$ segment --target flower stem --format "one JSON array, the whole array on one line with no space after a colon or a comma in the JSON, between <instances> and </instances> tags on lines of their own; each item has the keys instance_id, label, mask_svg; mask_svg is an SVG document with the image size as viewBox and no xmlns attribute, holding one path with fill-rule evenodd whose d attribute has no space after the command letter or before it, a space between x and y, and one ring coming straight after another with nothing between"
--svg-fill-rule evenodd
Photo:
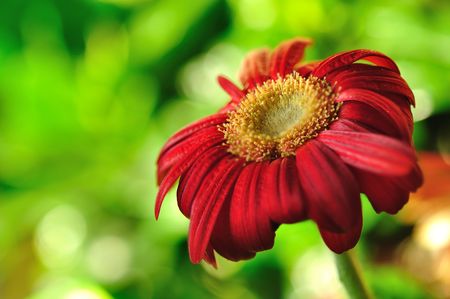
<instances>
[{"instance_id":1,"label":"flower stem","mask_svg":"<svg viewBox=\"0 0 450 299\"><path fill-rule=\"evenodd\" d=\"M335 255L335 260L340 280L343 285L347 291L348 294L351 299L374 299L370 291L364 281L362 275L361 271L360 266L355 255L353 251L348 251L341 254Z\"/></svg>"}]
</instances>

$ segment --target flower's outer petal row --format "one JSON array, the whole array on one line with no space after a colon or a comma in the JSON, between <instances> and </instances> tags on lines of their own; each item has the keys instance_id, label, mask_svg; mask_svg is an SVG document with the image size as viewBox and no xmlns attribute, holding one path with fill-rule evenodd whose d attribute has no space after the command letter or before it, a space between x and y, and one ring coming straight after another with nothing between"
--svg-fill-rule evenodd
<instances>
[{"instance_id":1,"label":"flower's outer petal row","mask_svg":"<svg viewBox=\"0 0 450 299\"><path fill-rule=\"evenodd\" d=\"M156 197L155 208L155 217L158 218L161 206L165 196L172 186L181 175L195 162L197 158L201 155L208 149L223 142L223 134L216 129L216 130L209 133L208 130L203 130L204 135L196 136L199 138L192 138L192 143L190 149L182 153L184 157L176 162L178 163L173 164L167 172L162 180Z\"/></svg>"},{"instance_id":2,"label":"flower's outer petal row","mask_svg":"<svg viewBox=\"0 0 450 299\"><path fill-rule=\"evenodd\" d=\"M270 74L271 78L276 80L279 76L283 77L290 73L294 70L294 66L303 58L305 48L313 42L311 40L307 39L296 38L282 43L276 48L272 54L270 64Z\"/></svg>"},{"instance_id":3,"label":"flower's outer petal row","mask_svg":"<svg viewBox=\"0 0 450 299\"><path fill-rule=\"evenodd\" d=\"M216 114L202 119L191 124L180 130L171 137L162 148L157 161L158 169L157 174L158 180L158 184L160 184L170 168L185 157L186 153L189 153L194 141L202 141L202 137L204 134L203 130L215 130L219 124L224 123L228 117L226 113Z\"/></svg>"},{"instance_id":4,"label":"flower's outer petal row","mask_svg":"<svg viewBox=\"0 0 450 299\"><path fill-rule=\"evenodd\" d=\"M336 152L344 162L356 168L359 168L374 173L391 176L403 176L409 173L414 167L416 163L416 158L413 150L410 145L389 137L378 134L362 132L341 131L333 130L327 130L320 133L318 139Z\"/></svg>"},{"instance_id":5,"label":"flower's outer petal row","mask_svg":"<svg viewBox=\"0 0 450 299\"><path fill-rule=\"evenodd\" d=\"M213 170L206 178L200 190L198 190L198 196L193 203L191 213L191 220L189 228L189 238L188 243L190 258L193 263L199 263L205 257L205 253L211 237L216 221L224 203L232 189L238 176L242 170L242 162L230 156L225 158L218 162L216 166Z\"/></svg>"},{"instance_id":6,"label":"flower's outer petal row","mask_svg":"<svg viewBox=\"0 0 450 299\"><path fill-rule=\"evenodd\" d=\"M334 252L339 254L352 248L356 245L359 240L361 234L362 228L362 216L361 203L358 199L353 208L355 212L354 213L356 220L355 224L348 230L344 232L335 232L319 226L319 230L323 240L328 247Z\"/></svg>"},{"instance_id":7,"label":"flower's outer petal row","mask_svg":"<svg viewBox=\"0 0 450 299\"><path fill-rule=\"evenodd\" d=\"M400 73L398 68L394 61L385 55L379 52L363 49L355 50L338 53L329 57L321 62L315 69L311 74L317 77L322 78L326 76L331 72L339 68L344 66L349 65L360 60L365 60L373 63L376 65L384 67L396 72Z\"/></svg>"},{"instance_id":8,"label":"flower's outer petal row","mask_svg":"<svg viewBox=\"0 0 450 299\"><path fill-rule=\"evenodd\" d=\"M392 177L375 174L359 169L354 169L357 178L361 189L361 192L366 194L374 209L377 213L384 212L395 214L407 203L410 192L415 192L423 183L423 175L417 163L408 175L400 177Z\"/></svg>"},{"instance_id":9,"label":"flower's outer petal row","mask_svg":"<svg viewBox=\"0 0 450 299\"><path fill-rule=\"evenodd\" d=\"M321 228L335 232L346 232L354 228L358 221L359 213L358 206L360 203L360 197L359 188L357 182L349 168L339 157L339 156L328 147L315 139L309 141L297 150L296 159L300 182L308 202L308 216L316 222Z\"/></svg>"},{"instance_id":10,"label":"flower's outer petal row","mask_svg":"<svg viewBox=\"0 0 450 299\"><path fill-rule=\"evenodd\" d=\"M270 49L260 49L251 52L245 57L240 71L239 76L241 82L246 90L254 89L256 86L261 85L269 78Z\"/></svg>"},{"instance_id":11,"label":"flower's outer petal row","mask_svg":"<svg viewBox=\"0 0 450 299\"><path fill-rule=\"evenodd\" d=\"M241 90L233 83L228 79L223 76L218 76L217 80L222 89L229 94L233 103L239 103L242 98L245 97L245 93Z\"/></svg>"},{"instance_id":12,"label":"flower's outer petal row","mask_svg":"<svg viewBox=\"0 0 450 299\"><path fill-rule=\"evenodd\" d=\"M275 234L268 216L262 205L262 199L259 195L258 190L259 185L258 183L260 174L262 170L262 163L249 163L242 171L235 185L231 201L230 214L230 219L231 233L236 241L240 243L243 248L251 252L256 252L272 248L274 241Z\"/></svg>"},{"instance_id":13,"label":"flower's outer petal row","mask_svg":"<svg viewBox=\"0 0 450 299\"><path fill-rule=\"evenodd\" d=\"M263 163L265 169L261 175L260 186L258 190L266 212L274 223L280 224L285 223L294 223L306 219L306 202L303 197L298 177L295 159L294 157L286 157Z\"/></svg>"},{"instance_id":14,"label":"flower's outer petal row","mask_svg":"<svg viewBox=\"0 0 450 299\"><path fill-rule=\"evenodd\" d=\"M404 140L410 143L412 132L409 125L409 120L402 111L401 108L387 98L375 92L368 90L356 88L354 89L347 89L340 93L336 100L338 102L344 102L344 106L348 103L356 102L369 106L378 111L378 113L383 115L376 127L382 126L386 123L385 118L389 119L391 123L395 124L394 129L388 135ZM364 115L370 117L370 114Z\"/></svg>"},{"instance_id":15,"label":"flower's outer petal row","mask_svg":"<svg viewBox=\"0 0 450 299\"><path fill-rule=\"evenodd\" d=\"M222 145L211 148L205 151L181 177L177 192L177 201L181 212L189 219L191 214L191 209L193 202L198 195L198 190L201 189L203 183L207 178L208 174L214 169L219 161L227 155L226 148Z\"/></svg>"},{"instance_id":16,"label":"flower's outer petal row","mask_svg":"<svg viewBox=\"0 0 450 299\"><path fill-rule=\"evenodd\" d=\"M348 88L359 88L370 89L383 95L397 94L401 96L411 105L415 105L414 96L406 81L401 77L399 73L383 67L359 63L355 63L337 69L327 74L326 79L332 85L336 91L340 92ZM406 109L410 110L409 105L406 105Z\"/></svg>"}]
</instances>

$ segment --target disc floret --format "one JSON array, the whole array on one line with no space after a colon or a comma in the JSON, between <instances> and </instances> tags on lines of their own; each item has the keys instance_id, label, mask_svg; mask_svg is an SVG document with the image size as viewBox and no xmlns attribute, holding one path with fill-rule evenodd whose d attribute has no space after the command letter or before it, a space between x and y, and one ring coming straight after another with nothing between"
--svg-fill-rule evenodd
<instances>
[{"instance_id":1,"label":"disc floret","mask_svg":"<svg viewBox=\"0 0 450 299\"><path fill-rule=\"evenodd\" d=\"M267 81L249 92L234 111L230 112L227 122L218 128L223 132L230 153L244 158L248 161L262 161L295 155L296 149L308 140L317 136L321 131L326 129L337 117L338 111L341 104L335 102L336 96L331 87L326 81L312 76L305 78L295 72L285 77Z\"/></svg>"}]
</instances>

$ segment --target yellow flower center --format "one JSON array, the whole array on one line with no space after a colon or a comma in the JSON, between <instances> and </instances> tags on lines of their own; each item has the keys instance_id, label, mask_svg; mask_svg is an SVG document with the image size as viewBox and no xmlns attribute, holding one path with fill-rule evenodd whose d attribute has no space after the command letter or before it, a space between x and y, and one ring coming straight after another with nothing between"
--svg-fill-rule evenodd
<instances>
[{"instance_id":1,"label":"yellow flower center","mask_svg":"<svg viewBox=\"0 0 450 299\"><path fill-rule=\"evenodd\" d=\"M262 85L248 93L235 110L229 113L228 121L218 128L223 132L230 153L244 158L248 161L255 161L272 160L277 158L295 155L296 149L310 139L315 137L323 130L327 129L331 122L337 119L337 114L341 104L335 102L336 95L329 84L324 80L314 77L304 78L295 72L285 77L267 81Z\"/></svg>"}]
</instances>

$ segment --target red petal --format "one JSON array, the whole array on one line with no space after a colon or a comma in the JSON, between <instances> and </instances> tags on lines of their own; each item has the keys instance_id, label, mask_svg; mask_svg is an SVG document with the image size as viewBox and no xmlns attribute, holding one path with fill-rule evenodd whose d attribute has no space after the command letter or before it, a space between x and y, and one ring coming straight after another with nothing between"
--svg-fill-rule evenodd
<instances>
[{"instance_id":1,"label":"red petal","mask_svg":"<svg viewBox=\"0 0 450 299\"><path fill-rule=\"evenodd\" d=\"M298 73L303 77L308 77L310 74L316 67L320 62L318 61L314 61L316 62L311 62L303 64L296 66L294 70Z\"/></svg>"},{"instance_id":2,"label":"red petal","mask_svg":"<svg viewBox=\"0 0 450 299\"><path fill-rule=\"evenodd\" d=\"M196 152L198 148L203 146L205 144L209 144L212 146L223 142L223 134L218 131L216 127L210 127L201 130L195 133L188 138L165 151L164 154L160 155L160 159L157 161L158 169L158 183L161 183L163 179L169 170L176 165L185 159L189 157L192 153Z\"/></svg>"},{"instance_id":3,"label":"red petal","mask_svg":"<svg viewBox=\"0 0 450 299\"><path fill-rule=\"evenodd\" d=\"M236 261L249 259L254 257L256 253L247 250L243 248L241 244L237 242L231 232L230 223L230 204L231 194L229 194L223 205L216 222L213 232L211 236L211 243L213 246L214 250L222 256L229 260Z\"/></svg>"},{"instance_id":4,"label":"red petal","mask_svg":"<svg viewBox=\"0 0 450 299\"><path fill-rule=\"evenodd\" d=\"M412 133L410 130L410 121L405 115L399 107L394 103L385 97L377 93L368 90L362 89L348 89L340 93L336 101L339 102L357 102L365 104L363 105L368 105L377 110L378 112L383 114L385 116L382 118L389 118L393 124L395 124L398 134L392 134L393 137L399 136L404 140L410 142ZM385 122L383 119L380 119L380 123Z\"/></svg>"},{"instance_id":5,"label":"red petal","mask_svg":"<svg viewBox=\"0 0 450 299\"><path fill-rule=\"evenodd\" d=\"M230 205L230 219L231 233L236 241L244 248L249 251L258 251L270 249L273 245L275 235L269 218L262 207L262 198L258 197L257 187L262 164L260 163L251 163L244 167L235 185Z\"/></svg>"},{"instance_id":6,"label":"red petal","mask_svg":"<svg viewBox=\"0 0 450 299\"><path fill-rule=\"evenodd\" d=\"M357 169L353 169L357 178L361 188L361 192L365 193L369 199L375 211L379 213L383 211L392 214L396 213L407 203L410 191L415 191L423 182L422 174L417 164L416 164L413 170L407 175L403 177L389 177L378 175Z\"/></svg>"},{"instance_id":7,"label":"red petal","mask_svg":"<svg viewBox=\"0 0 450 299\"><path fill-rule=\"evenodd\" d=\"M208 244L207 248L205 252L205 254L203 258L207 263L211 265L215 268L217 269L217 263L215 257L213 248L211 244Z\"/></svg>"},{"instance_id":8,"label":"red petal","mask_svg":"<svg viewBox=\"0 0 450 299\"><path fill-rule=\"evenodd\" d=\"M238 103L244 96L245 98L245 93L229 80L226 78L222 76L218 76L218 82L222 89L230 95L233 102Z\"/></svg>"},{"instance_id":9,"label":"red petal","mask_svg":"<svg viewBox=\"0 0 450 299\"><path fill-rule=\"evenodd\" d=\"M353 88L370 89L390 98L388 95L391 93L395 93L405 97L407 99L408 103L414 105L414 95L406 82L398 73L382 67L357 63L339 68L327 75L326 78L334 88L340 92L346 89ZM407 109L409 110L409 105L407 105Z\"/></svg>"},{"instance_id":10,"label":"red petal","mask_svg":"<svg viewBox=\"0 0 450 299\"><path fill-rule=\"evenodd\" d=\"M306 209L304 197L300 187L300 183L297 171L296 159L293 157L286 157L281 160L281 162L278 183L279 187L280 201L280 216L281 223L294 223L303 220L306 216Z\"/></svg>"},{"instance_id":11,"label":"red petal","mask_svg":"<svg viewBox=\"0 0 450 299\"><path fill-rule=\"evenodd\" d=\"M197 195L199 189L209 173L211 172L216 165L224 156L228 155L224 146L218 146L209 149L201 156L197 159L190 169L181 177L177 192L178 205L181 212L188 218L190 218L192 204Z\"/></svg>"},{"instance_id":12,"label":"red petal","mask_svg":"<svg viewBox=\"0 0 450 299\"><path fill-rule=\"evenodd\" d=\"M360 132L341 131L331 130L320 132L318 139L327 145L337 153L344 162L354 167L366 170L370 172L386 175L398 176L408 174L414 167L416 159L413 149L409 145L392 138L377 134Z\"/></svg>"},{"instance_id":13,"label":"red petal","mask_svg":"<svg viewBox=\"0 0 450 299\"><path fill-rule=\"evenodd\" d=\"M269 77L269 61L270 53L268 49L261 49L249 53L244 60L242 64L239 76L241 82L246 89L253 89L258 85L262 85Z\"/></svg>"},{"instance_id":14,"label":"red petal","mask_svg":"<svg viewBox=\"0 0 450 299\"><path fill-rule=\"evenodd\" d=\"M362 217L361 204L359 200L353 208L355 211L356 222L354 226L347 231L343 232L336 232L328 230L324 228L320 227L319 228L320 233L326 245L334 252L339 254L352 248L356 245L360 237L362 229Z\"/></svg>"},{"instance_id":15,"label":"red petal","mask_svg":"<svg viewBox=\"0 0 450 299\"><path fill-rule=\"evenodd\" d=\"M290 73L294 70L294 66L303 58L305 48L313 42L308 39L302 39L298 38L296 39L290 40L282 43L275 49L271 57L270 68L270 75L273 79L277 79L279 76L283 77Z\"/></svg>"},{"instance_id":16,"label":"red petal","mask_svg":"<svg viewBox=\"0 0 450 299\"><path fill-rule=\"evenodd\" d=\"M299 177L308 204L309 216L322 228L336 232L344 232L354 227L358 219L358 206L360 203L360 197L358 185L352 173L335 152L317 140L314 139L309 141L298 149L296 153L296 159Z\"/></svg>"},{"instance_id":17,"label":"red petal","mask_svg":"<svg viewBox=\"0 0 450 299\"><path fill-rule=\"evenodd\" d=\"M339 111L339 120L348 120L361 126L374 133L379 133L390 136L400 139L405 138L398 129L394 121L390 118L381 112L370 106L366 104L358 102L348 102L343 104Z\"/></svg>"},{"instance_id":18,"label":"red petal","mask_svg":"<svg viewBox=\"0 0 450 299\"><path fill-rule=\"evenodd\" d=\"M238 103L234 102L232 101L234 100L232 100L228 102L225 106L220 109L218 113L227 113L231 111L236 109Z\"/></svg>"},{"instance_id":19,"label":"red petal","mask_svg":"<svg viewBox=\"0 0 450 299\"><path fill-rule=\"evenodd\" d=\"M391 93L398 94L407 98L412 105L415 105L414 96L411 90L402 79L396 78L377 76L354 76L342 80L337 82L335 86L336 88L340 88L341 91L352 88L353 89L357 88L371 90L377 92L381 94Z\"/></svg>"},{"instance_id":20,"label":"red petal","mask_svg":"<svg viewBox=\"0 0 450 299\"><path fill-rule=\"evenodd\" d=\"M171 137L169 139L165 144L161 150L158 160L162 159L165 153L171 148L182 141L203 129L210 127L218 127L216 126L223 123L227 121L228 116L225 112L220 114L216 114L206 117L188 125L180 130Z\"/></svg>"},{"instance_id":21,"label":"red petal","mask_svg":"<svg viewBox=\"0 0 450 299\"><path fill-rule=\"evenodd\" d=\"M157 195L155 205L155 215L156 219L158 218L161 206L165 196L172 186L181 175L194 163L197 158L201 155L208 149L222 142L222 138L221 134L217 134L219 135L214 135L205 140L197 140L197 143L194 143L189 152L183 152L183 158L179 160L171 166L161 183Z\"/></svg>"},{"instance_id":22,"label":"red petal","mask_svg":"<svg viewBox=\"0 0 450 299\"><path fill-rule=\"evenodd\" d=\"M223 204L234 184L238 175L242 169L242 163L231 157L223 159L219 162L205 181L200 190L198 190L200 196L193 202L191 213L191 220L189 230L189 250L191 261L198 264L204 256L206 249L210 241L210 237Z\"/></svg>"},{"instance_id":23,"label":"red petal","mask_svg":"<svg viewBox=\"0 0 450 299\"><path fill-rule=\"evenodd\" d=\"M295 158L290 157L273 160L269 165L264 162L259 183L258 193L264 206L264 209L272 221L279 224L284 223L294 223L305 219L306 215L306 211L305 202L302 195L295 162Z\"/></svg>"},{"instance_id":24,"label":"red petal","mask_svg":"<svg viewBox=\"0 0 450 299\"><path fill-rule=\"evenodd\" d=\"M330 130L345 131L370 132L374 132L369 129L369 128L362 126L351 120L342 117L332 123L329 128Z\"/></svg>"},{"instance_id":25,"label":"red petal","mask_svg":"<svg viewBox=\"0 0 450 299\"><path fill-rule=\"evenodd\" d=\"M359 60L365 60L373 63L379 66L385 67L395 72L400 73L398 68L394 61L385 55L381 53L375 51L367 50L361 49L363 50L357 50L349 51L338 53L322 61L316 68L312 73L312 75L321 78L325 76L329 73L338 68L344 66L349 65Z\"/></svg>"}]
</instances>

